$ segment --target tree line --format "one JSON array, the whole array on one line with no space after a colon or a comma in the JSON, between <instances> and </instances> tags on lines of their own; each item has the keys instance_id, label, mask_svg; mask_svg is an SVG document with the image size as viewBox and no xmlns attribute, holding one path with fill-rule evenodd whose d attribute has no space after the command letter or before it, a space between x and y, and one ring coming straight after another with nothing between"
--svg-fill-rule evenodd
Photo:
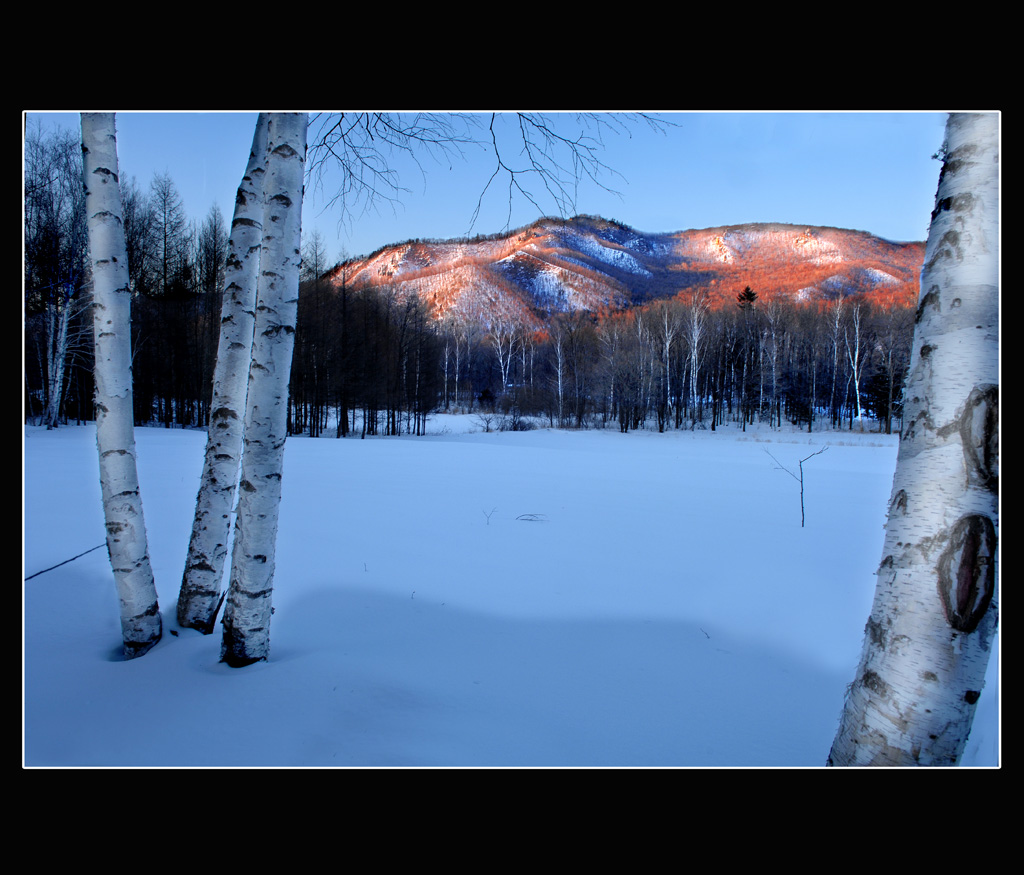
<instances>
[{"instance_id":1,"label":"tree line","mask_svg":"<svg viewBox=\"0 0 1024 875\"><path fill-rule=\"evenodd\" d=\"M132 302L132 359L135 423L203 427L209 420L210 385L216 353L228 238L227 224L216 204L198 224L189 218L172 178L157 174L145 190L132 178L121 180L120 191ZM80 139L76 131L43 132L38 128L26 132L24 255L25 328L24 401L26 418L53 427L61 422L93 420L93 342L89 308L91 301Z\"/></svg>"},{"instance_id":2,"label":"tree line","mask_svg":"<svg viewBox=\"0 0 1024 875\"><path fill-rule=\"evenodd\" d=\"M356 286L346 282L344 267L331 269L322 235L315 231L304 243L288 414L288 433L321 436L424 434L428 415L434 411L495 412L514 428L539 418L556 427L676 428L715 428L724 423L852 428L872 417L887 434L900 427L900 391L909 358L914 312L896 301L859 294L809 302L763 298L748 285L723 306L721 293L699 288L625 310L530 314L521 318L451 308L445 318L434 319L425 303L396 285ZM120 184L132 301L132 357L135 424L198 428L208 425L228 248L228 226L215 204L200 223L188 217L172 178L158 173L144 190L133 177ZM26 136L25 205L25 409L27 420L48 425L93 419L92 341L87 316L89 293L80 145L74 133L35 131Z\"/></svg>"},{"instance_id":3,"label":"tree line","mask_svg":"<svg viewBox=\"0 0 1024 875\"><path fill-rule=\"evenodd\" d=\"M879 302L861 295L806 302L781 299L763 300L747 285L728 306L712 306L708 290L697 289L631 309L556 314L537 330L506 321L478 331L477 357L491 356L491 366L481 398L497 386L499 407L546 418L553 427L617 426L623 432L640 428L711 428L730 422L743 427L761 421L779 427L785 421L812 430L823 425L833 429L863 427L871 417L886 434L898 428L902 409L900 391L908 363L913 329L913 308L893 301ZM441 327L448 351L462 341L472 362L471 328L454 321ZM459 389L446 383L446 404Z\"/></svg>"}]
</instances>

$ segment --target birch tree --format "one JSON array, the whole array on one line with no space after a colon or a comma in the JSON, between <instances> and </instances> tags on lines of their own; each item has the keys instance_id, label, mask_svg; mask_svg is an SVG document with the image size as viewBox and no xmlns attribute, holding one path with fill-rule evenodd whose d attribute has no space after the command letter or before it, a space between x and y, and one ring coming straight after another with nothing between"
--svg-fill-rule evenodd
<instances>
[{"instance_id":1,"label":"birch tree","mask_svg":"<svg viewBox=\"0 0 1024 875\"><path fill-rule=\"evenodd\" d=\"M267 145L267 114L259 114L247 166L237 192L225 275L220 330L206 451L187 558L177 605L178 624L210 634L223 599L222 587L242 450L243 429L256 311L256 299L264 210L263 186Z\"/></svg>"},{"instance_id":2,"label":"birch tree","mask_svg":"<svg viewBox=\"0 0 1024 875\"><path fill-rule=\"evenodd\" d=\"M263 229L252 357L249 371L239 494L229 587L225 605L221 660L235 667L267 659L284 450L287 425L288 390L297 311L301 252L301 216L306 148L307 122L306 114L276 113L269 115L264 200Z\"/></svg>"},{"instance_id":3,"label":"birch tree","mask_svg":"<svg viewBox=\"0 0 1024 875\"><path fill-rule=\"evenodd\" d=\"M998 615L998 341L999 315L998 256L999 120L996 114L953 114L947 120L944 156L926 250L910 367L905 387L905 415L873 607L867 623L860 662L828 760L830 765L956 765L963 753L995 640Z\"/></svg>"},{"instance_id":4,"label":"birch tree","mask_svg":"<svg viewBox=\"0 0 1024 875\"><path fill-rule=\"evenodd\" d=\"M853 341L851 345L849 327L846 331L844 336L847 355L850 366L850 377L854 390L856 417L859 429L863 430L863 411L861 401L861 386L864 363L863 346L861 326L861 304L853 304L852 312Z\"/></svg>"},{"instance_id":5,"label":"birch tree","mask_svg":"<svg viewBox=\"0 0 1024 875\"><path fill-rule=\"evenodd\" d=\"M827 308L827 315L828 329L832 354L832 374L830 400L830 407L831 427L836 428L840 418L840 405L837 401L837 385L839 370L840 334L843 328L844 308L844 300L841 294Z\"/></svg>"},{"instance_id":6,"label":"birch tree","mask_svg":"<svg viewBox=\"0 0 1024 875\"><path fill-rule=\"evenodd\" d=\"M126 248L122 223L114 113L83 113L81 117L84 184L88 235L93 275L93 321L95 344L95 400L97 443L108 552L119 599L124 654L127 659L141 656L161 639L162 625L153 573L151 568L137 469L133 424L130 323L130 297Z\"/></svg>"},{"instance_id":7,"label":"birch tree","mask_svg":"<svg viewBox=\"0 0 1024 875\"><path fill-rule=\"evenodd\" d=\"M521 327L513 319L501 317L492 324L490 330L491 341L497 358L502 382L502 391L507 393L511 380L511 368L517 340L521 338Z\"/></svg>"},{"instance_id":8,"label":"birch tree","mask_svg":"<svg viewBox=\"0 0 1024 875\"><path fill-rule=\"evenodd\" d=\"M690 391L691 423L695 424L698 418L702 419L701 402L699 383L699 373L703 361L706 329L709 308L706 293L697 290L692 296L685 313L685 335L689 350L690 372Z\"/></svg>"}]
</instances>

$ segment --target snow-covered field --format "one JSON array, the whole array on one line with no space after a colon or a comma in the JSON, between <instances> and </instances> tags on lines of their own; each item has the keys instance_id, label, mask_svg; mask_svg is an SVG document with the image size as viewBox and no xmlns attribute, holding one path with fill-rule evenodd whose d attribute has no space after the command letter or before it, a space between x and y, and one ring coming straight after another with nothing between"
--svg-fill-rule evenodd
<instances>
[{"instance_id":1,"label":"snow-covered field","mask_svg":"<svg viewBox=\"0 0 1024 875\"><path fill-rule=\"evenodd\" d=\"M269 661L238 670L218 663L220 638L177 628L173 613L185 557L205 439L201 431L136 430L144 507L165 627L164 639L144 658L122 661L115 592L105 549L100 548L24 582L24 763L40 766L822 766L827 758L870 608L896 454L896 438L872 434L746 431L652 433L619 431L482 433L473 417L435 417L425 438L288 440ZM24 429L24 576L28 577L104 543L94 428ZM998 661L993 657L964 765L998 765ZM807 527L800 527L799 485L767 455L790 467L828 443L829 450L805 463Z\"/></svg>"}]
</instances>

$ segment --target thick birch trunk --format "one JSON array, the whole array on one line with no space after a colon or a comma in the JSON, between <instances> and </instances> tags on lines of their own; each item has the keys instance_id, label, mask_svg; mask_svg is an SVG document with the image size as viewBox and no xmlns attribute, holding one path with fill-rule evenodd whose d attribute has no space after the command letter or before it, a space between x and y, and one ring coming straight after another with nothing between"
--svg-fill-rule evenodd
<instances>
[{"instance_id":1,"label":"thick birch trunk","mask_svg":"<svg viewBox=\"0 0 1024 875\"><path fill-rule=\"evenodd\" d=\"M301 261L300 238L307 120L305 114L270 114L262 246L254 342L249 377L242 465L229 591L226 600L221 659L230 665L241 666L267 659L283 461L287 424L288 389L297 312L299 273Z\"/></svg>"},{"instance_id":2,"label":"thick birch trunk","mask_svg":"<svg viewBox=\"0 0 1024 875\"><path fill-rule=\"evenodd\" d=\"M874 603L867 625L859 670L848 694L840 726L828 760L830 765L956 765L964 750L995 639L997 619L998 450L998 115L952 114L946 128L946 151L928 240L910 369L905 388L905 416Z\"/></svg>"},{"instance_id":3,"label":"thick birch trunk","mask_svg":"<svg viewBox=\"0 0 1024 875\"><path fill-rule=\"evenodd\" d=\"M154 579L148 554L148 545L137 472L133 419L128 265L121 212L114 115L110 113L82 113L83 171L89 244L93 274L93 320L95 343L95 402L98 451L107 546L120 603L124 657L140 657L161 639L162 625Z\"/></svg>"},{"instance_id":4,"label":"thick birch trunk","mask_svg":"<svg viewBox=\"0 0 1024 875\"><path fill-rule=\"evenodd\" d=\"M267 155L267 115L260 113L246 170L238 189L227 260L221 324L205 459L188 553L177 606L178 624L211 634L223 598L222 583L229 542L231 514L236 495L241 455L249 369L252 353L264 205L263 184Z\"/></svg>"}]
</instances>

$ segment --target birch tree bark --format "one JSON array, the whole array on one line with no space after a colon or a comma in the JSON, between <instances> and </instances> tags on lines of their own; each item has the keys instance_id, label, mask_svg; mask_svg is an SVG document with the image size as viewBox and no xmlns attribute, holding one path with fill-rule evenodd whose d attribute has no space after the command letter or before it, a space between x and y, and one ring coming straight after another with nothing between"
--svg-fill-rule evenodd
<instances>
[{"instance_id":1,"label":"birch tree bark","mask_svg":"<svg viewBox=\"0 0 1024 875\"><path fill-rule=\"evenodd\" d=\"M95 345L95 402L98 452L108 552L119 597L124 654L127 659L141 656L160 640L163 628L148 550L148 544L138 479L133 424L130 323L130 298L127 255L122 221L114 113L83 113L81 117L84 184L88 235L93 275L93 321Z\"/></svg>"},{"instance_id":2,"label":"birch tree bark","mask_svg":"<svg viewBox=\"0 0 1024 875\"><path fill-rule=\"evenodd\" d=\"M301 259L300 244L307 122L306 114L276 113L269 115L262 244L252 360L249 372L242 461L229 590L226 597L221 660L234 667L267 659L284 450L287 425L288 388L294 340Z\"/></svg>"},{"instance_id":3,"label":"birch tree bark","mask_svg":"<svg viewBox=\"0 0 1024 875\"><path fill-rule=\"evenodd\" d=\"M47 406L45 421L47 429L55 429L58 425L64 386L64 374L68 351L68 332L71 314L72 300L71 291L68 284L61 288L53 290L53 301L47 309L47 361L48 367Z\"/></svg>"},{"instance_id":4,"label":"birch tree bark","mask_svg":"<svg viewBox=\"0 0 1024 875\"><path fill-rule=\"evenodd\" d=\"M261 113L257 122L248 163L237 193L226 267L225 284L207 444L190 543L177 605L178 624L210 635L223 600L222 583L230 536L231 514L237 490L250 363L252 352L264 208L263 186L267 156L267 114Z\"/></svg>"},{"instance_id":5,"label":"birch tree bark","mask_svg":"<svg viewBox=\"0 0 1024 875\"><path fill-rule=\"evenodd\" d=\"M859 669L847 695L841 722L828 759L830 765L954 765L960 762L982 687L997 628L998 439L998 160L999 120L997 114L952 114L947 121L945 151L925 257L910 369L905 387L905 415L874 602L867 624Z\"/></svg>"}]
</instances>

